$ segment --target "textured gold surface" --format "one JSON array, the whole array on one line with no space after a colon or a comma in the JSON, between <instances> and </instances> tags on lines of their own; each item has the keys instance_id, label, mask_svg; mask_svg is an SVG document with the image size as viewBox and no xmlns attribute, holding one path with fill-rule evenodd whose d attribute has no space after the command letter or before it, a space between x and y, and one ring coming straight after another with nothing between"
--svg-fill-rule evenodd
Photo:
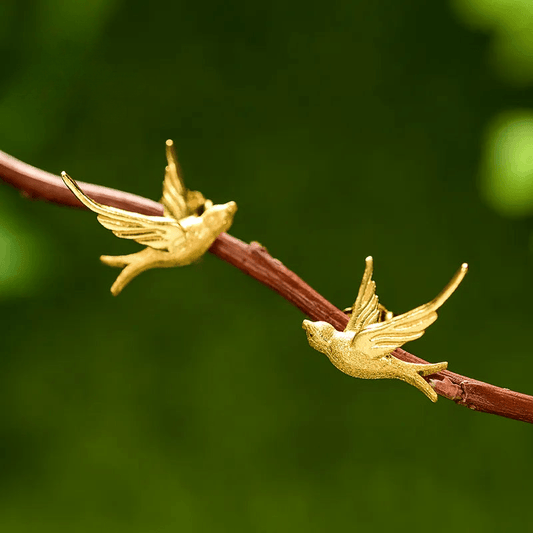
<instances>
[{"instance_id":1,"label":"textured gold surface","mask_svg":"<svg viewBox=\"0 0 533 533\"><path fill-rule=\"evenodd\" d=\"M222 205L215 205L198 191L188 191L181 178L173 144L170 140L165 144L168 164L165 175L162 201L165 216L148 216L100 204L86 196L72 179L63 171L61 175L65 183L77 198L88 208L98 214L98 221L117 236L126 239L132 239L148 247L139 252L122 256L101 256L101 260L110 266L124 268L110 289L113 295L118 295L129 281L142 272L151 268L182 266L187 265L199 259L209 248L219 234L227 230L231 225L238 205L232 201Z\"/></svg>"},{"instance_id":2,"label":"textured gold surface","mask_svg":"<svg viewBox=\"0 0 533 533\"><path fill-rule=\"evenodd\" d=\"M365 270L356 301L351 309L352 315L348 324L343 332L338 331L328 322L303 320L303 327L306 331L308 342L315 349L325 354L338 369L351 376L366 379L400 379L418 388L435 403L438 397L435 391L421 376L435 373L447 368L447 362L432 364L417 364L404 362L391 355L393 351L409 341L420 338L428 327L437 319L437 310L457 288L468 270L468 265L464 263L441 293L432 301L403 314L394 316L379 304L375 291L376 285L372 279L373 263L372 257L367 257Z\"/></svg>"}]
</instances>

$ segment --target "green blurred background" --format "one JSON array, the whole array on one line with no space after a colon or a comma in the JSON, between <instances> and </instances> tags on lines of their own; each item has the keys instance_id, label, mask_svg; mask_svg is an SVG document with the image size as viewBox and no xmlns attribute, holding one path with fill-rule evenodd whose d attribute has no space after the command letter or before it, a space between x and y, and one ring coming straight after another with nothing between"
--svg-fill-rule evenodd
<instances>
[{"instance_id":1,"label":"green blurred background","mask_svg":"<svg viewBox=\"0 0 533 533\"><path fill-rule=\"evenodd\" d=\"M244 240L257 240L336 305L346 307L355 297L366 255L373 254L380 298L392 311L403 312L434 297L464 260L472 270L425 337L406 348L430 361L448 360L453 371L526 393L533 393L531 336L533 173L533 3L529 0L390 0L280 1L2 0L0 4L0 149L41 169L159 199L165 163L164 140L174 138L188 184L218 202L234 200L240 205L231 233ZM0 532L242 532L405 531L495 531L523 528L530 520L533 432L528 424L472 412L444 399L433 405L417 390L397 381L362 381L346 377L306 344L301 313L275 294L210 254L194 267L144 272L115 300L108 291L118 272L99 263L98 255L136 252L139 246L114 238L89 213L23 199L15 189L0 185L0 308L2 341L0 367Z\"/></svg>"}]
</instances>

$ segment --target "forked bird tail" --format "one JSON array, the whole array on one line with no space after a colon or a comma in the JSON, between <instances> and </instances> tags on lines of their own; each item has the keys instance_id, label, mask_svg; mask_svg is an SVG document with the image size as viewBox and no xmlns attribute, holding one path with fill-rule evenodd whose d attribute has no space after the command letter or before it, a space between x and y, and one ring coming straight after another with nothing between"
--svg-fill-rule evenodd
<instances>
[{"instance_id":1,"label":"forked bird tail","mask_svg":"<svg viewBox=\"0 0 533 533\"><path fill-rule=\"evenodd\" d=\"M131 261L128 258L128 256L107 256L103 255L99 258L103 263L109 266L114 267L123 268L130 264Z\"/></svg>"},{"instance_id":2,"label":"forked bird tail","mask_svg":"<svg viewBox=\"0 0 533 533\"><path fill-rule=\"evenodd\" d=\"M153 250L147 248L137 253L121 256L100 256L101 261L110 266L115 267L123 268L111 288L112 295L118 295L129 282L141 273L157 265L152 261L146 260L146 256L150 254Z\"/></svg>"}]
</instances>

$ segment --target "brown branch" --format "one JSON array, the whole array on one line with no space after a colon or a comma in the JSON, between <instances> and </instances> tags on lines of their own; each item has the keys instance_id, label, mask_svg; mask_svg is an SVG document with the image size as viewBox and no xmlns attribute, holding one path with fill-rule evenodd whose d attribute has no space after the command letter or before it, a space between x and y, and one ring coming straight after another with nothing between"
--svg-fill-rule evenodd
<instances>
[{"instance_id":1,"label":"brown branch","mask_svg":"<svg viewBox=\"0 0 533 533\"><path fill-rule=\"evenodd\" d=\"M339 330L343 330L348 321L347 316L276 259L270 256L266 249L257 243L247 244L223 232L209 250L212 253L275 291L313 320L325 320ZM427 378L438 394L471 409L533 423L533 397L489 384L444 370ZM26 196L68 206L84 208L65 186L60 177L38 169L22 162L0 151L0 178L22 191ZM91 184L81 184L83 190L98 202L120 208L149 215L163 215L162 204L135 195ZM393 355L404 361L418 363L427 362L401 349L397 349Z\"/></svg>"}]
</instances>

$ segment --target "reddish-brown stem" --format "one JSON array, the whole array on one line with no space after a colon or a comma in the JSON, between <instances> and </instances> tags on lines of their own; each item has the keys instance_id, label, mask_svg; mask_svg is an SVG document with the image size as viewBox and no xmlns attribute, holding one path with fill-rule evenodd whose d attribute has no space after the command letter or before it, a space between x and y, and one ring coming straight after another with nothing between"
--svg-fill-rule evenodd
<instances>
[{"instance_id":1,"label":"reddish-brown stem","mask_svg":"<svg viewBox=\"0 0 533 533\"><path fill-rule=\"evenodd\" d=\"M247 244L223 232L209 249L212 253L275 291L313 320L325 320L339 330L343 330L348 321L347 316L313 289L278 260L270 256L266 249L257 243ZM533 397L498 387L448 371L426 377L438 394L470 409L533 423ZM22 162L0 151L0 178L22 191L26 196L72 207L85 208L65 186L60 177L38 169ZM91 184L79 183L85 193L100 203L148 215L163 215L162 204L135 195ZM401 349L397 349L393 355L407 362L425 363L427 362Z\"/></svg>"}]
</instances>

